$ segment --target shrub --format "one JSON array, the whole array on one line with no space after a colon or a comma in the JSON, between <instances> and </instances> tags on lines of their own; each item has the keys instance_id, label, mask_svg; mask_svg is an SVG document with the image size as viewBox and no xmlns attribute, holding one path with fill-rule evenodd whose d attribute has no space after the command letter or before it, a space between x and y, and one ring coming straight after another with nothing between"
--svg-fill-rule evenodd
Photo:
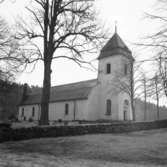
<instances>
[{"instance_id":1,"label":"shrub","mask_svg":"<svg viewBox=\"0 0 167 167\"><path fill-rule=\"evenodd\" d=\"M62 123L62 119L58 119L58 122L61 123Z\"/></svg>"},{"instance_id":2,"label":"shrub","mask_svg":"<svg viewBox=\"0 0 167 167\"><path fill-rule=\"evenodd\" d=\"M128 122L126 123L124 122L116 124L99 124L83 125L71 126L73 125L65 126L41 126L25 128L16 129L6 128L0 128L0 142L15 140L19 140L46 137L51 137L68 136L81 135L88 134L107 133L121 133L134 131L145 130L163 128L167 128L167 120L162 120L164 121L146 122L140 122L136 123ZM68 121L65 121L64 124L68 125Z\"/></svg>"},{"instance_id":3,"label":"shrub","mask_svg":"<svg viewBox=\"0 0 167 167\"><path fill-rule=\"evenodd\" d=\"M28 121L31 122L33 122L33 118L31 116Z\"/></svg>"}]
</instances>

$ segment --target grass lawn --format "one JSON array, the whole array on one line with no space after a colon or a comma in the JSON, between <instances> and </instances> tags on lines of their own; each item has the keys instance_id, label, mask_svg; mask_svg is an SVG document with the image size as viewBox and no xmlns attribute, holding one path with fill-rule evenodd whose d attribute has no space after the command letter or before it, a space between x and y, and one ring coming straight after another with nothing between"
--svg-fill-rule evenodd
<instances>
[{"instance_id":1,"label":"grass lawn","mask_svg":"<svg viewBox=\"0 0 167 167\"><path fill-rule=\"evenodd\" d=\"M88 135L71 137L49 138L41 139L37 139L15 142L8 142L0 144L0 167L113 167L140 167L144 166L148 167L161 166L167 166L167 129L159 129L161 130L156 130L136 132L123 134L110 134Z\"/></svg>"}]
</instances>

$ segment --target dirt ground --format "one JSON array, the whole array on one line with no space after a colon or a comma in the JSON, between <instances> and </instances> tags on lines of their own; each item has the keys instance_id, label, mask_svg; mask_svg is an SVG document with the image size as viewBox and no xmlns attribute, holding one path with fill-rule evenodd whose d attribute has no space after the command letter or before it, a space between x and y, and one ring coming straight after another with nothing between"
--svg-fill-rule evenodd
<instances>
[{"instance_id":1,"label":"dirt ground","mask_svg":"<svg viewBox=\"0 0 167 167\"><path fill-rule=\"evenodd\" d=\"M0 167L140 167L145 166L149 167L162 166L167 166L167 129L159 129L161 130L156 130L136 132L131 133L117 134L107 134L89 135L70 137L49 138L41 139L37 139L15 142L8 142L0 144Z\"/></svg>"}]
</instances>

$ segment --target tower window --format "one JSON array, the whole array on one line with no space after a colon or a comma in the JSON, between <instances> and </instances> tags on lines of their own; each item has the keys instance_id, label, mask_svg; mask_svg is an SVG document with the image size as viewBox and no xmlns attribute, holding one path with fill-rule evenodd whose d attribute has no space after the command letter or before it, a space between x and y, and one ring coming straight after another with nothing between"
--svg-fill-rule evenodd
<instances>
[{"instance_id":1,"label":"tower window","mask_svg":"<svg viewBox=\"0 0 167 167\"><path fill-rule=\"evenodd\" d=\"M68 115L69 113L69 104L66 103L65 106L65 115Z\"/></svg>"},{"instance_id":2,"label":"tower window","mask_svg":"<svg viewBox=\"0 0 167 167\"><path fill-rule=\"evenodd\" d=\"M106 115L111 115L111 109L112 103L110 99L109 98L106 102Z\"/></svg>"},{"instance_id":3,"label":"tower window","mask_svg":"<svg viewBox=\"0 0 167 167\"><path fill-rule=\"evenodd\" d=\"M24 117L24 108L22 108L21 116Z\"/></svg>"},{"instance_id":4,"label":"tower window","mask_svg":"<svg viewBox=\"0 0 167 167\"><path fill-rule=\"evenodd\" d=\"M129 106L129 101L128 100L124 100L124 110L127 110Z\"/></svg>"},{"instance_id":5,"label":"tower window","mask_svg":"<svg viewBox=\"0 0 167 167\"><path fill-rule=\"evenodd\" d=\"M111 73L111 64L108 63L106 66L106 73L109 74Z\"/></svg>"},{"instance_id":6,"label":"tower window","mask_svg":"<svg viewBox=\"0 0 167 167\"><path fill-rule=\"evenodd\" d=\"M35 108L33 106L32 111L32 117L36 116L35 115Z\"/></svg>"},{"instance_id":7,"label":"tower window","mask_svg":"<svg viewBox=\"0 0 167 167\"><path fill-rule=\"evenodd\" d=\"M126 64L124 64L124 75L127 75L128 73L128 65Z\"/></svg>"}]
</instances>

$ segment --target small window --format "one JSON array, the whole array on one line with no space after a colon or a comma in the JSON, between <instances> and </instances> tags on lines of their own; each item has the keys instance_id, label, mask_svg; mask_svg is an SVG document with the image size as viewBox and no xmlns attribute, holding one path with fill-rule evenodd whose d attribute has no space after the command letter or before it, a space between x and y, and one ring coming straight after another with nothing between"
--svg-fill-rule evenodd
<instances>
[{"instance_id":1,"label":"small window","mask_svg":"<svg viewBox=\"0 0 167 167\"><path fill-rule=\"evenodd\" d=\"M106 115L111 115L111 107L112 103L110 99L109 98L106 102Z\"/></svg>"},{"instance_id":2,"label":"small window","mask_svg":"<svg viewBox=\"0 0 167 167\"><path fill-rule=\"evenodd\" d=\"M36 116L35 115L35 107L33 107L32 110L32 117Z\"/></svg>"},{"instance_id":3,"label":"small window","mask_svg":"<svg viewBox=\"0 0 167 167\"><path fill-rule=\"evenodd\" d=\"M24 117L24 108L22 108L21 116Z\"/></svg>"},{"instance_id":4,"label":"small window","mask_svg":"<svg viewBox=\"0 0 167 167\"><path fill-rule=\"evenodd\" d=\"M124 100L124 110L127 110L129 107L129 101L128 100Z\"/></svg>"},{"instance_id":5,"label":"small window","mask_svg":"<svg viewBox=\"0 0 167 167\"><path fill-rule=\"evenodd\" d=\"M126 63L124 66L124 75L127 75L128 73L128 65Z\"/></svg>"},{"instance_id":6,"label":"small window","mask_svg":"<svg viewBox=\"0 0 167 167\"><path fill-rule=\"evenodd\" d=\"M68 115L69 113L69 104L65 104L65 115Z\"/></svg>"},{"instance_id":7,"label":"small window","mask_svg":"<svg viewBox=\"0 0 167 167\"><path fill-rule=\"evenodd\" d=\"M109 74L111 73L111 65L108 63L106 66L106 73Z\"/></svg>"},{"instance_id":8,"label":"small window","mask_svg":"<svg viewBox=\"0 0 167 167\"><path fill-rule=\"evenodd\" d=\"M129 105L129 101L128 100L124 100L124 105L128 106Z\"/></svg>"}]
</instances>

